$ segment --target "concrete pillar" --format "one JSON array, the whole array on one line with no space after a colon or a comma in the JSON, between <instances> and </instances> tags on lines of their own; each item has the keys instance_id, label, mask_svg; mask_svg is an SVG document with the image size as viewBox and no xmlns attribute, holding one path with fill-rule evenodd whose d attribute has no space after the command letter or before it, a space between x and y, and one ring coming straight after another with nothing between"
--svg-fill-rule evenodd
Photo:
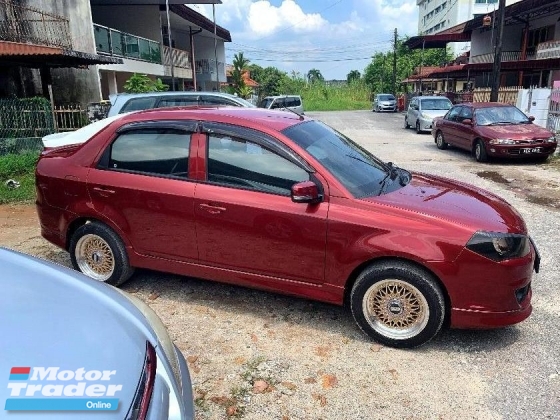
<instances>
[{"instance_id":1,"label":"concrete pillar","mask_svg":"<svg viewBox=\"0 0 560 420\"><path fill-rule=\"evenodd\" d=\"M114 71L108 71L107 74L108 85L109 93L110 95L119 93L118 92L116 76L116 72Z\"/></svg>"}]
</instances>

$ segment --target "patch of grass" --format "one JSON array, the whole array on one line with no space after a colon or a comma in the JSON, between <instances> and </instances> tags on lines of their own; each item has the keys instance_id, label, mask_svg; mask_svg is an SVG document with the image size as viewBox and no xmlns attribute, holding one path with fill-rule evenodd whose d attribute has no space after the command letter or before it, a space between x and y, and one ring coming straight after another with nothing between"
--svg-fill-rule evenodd
<instances>
[{"instance_id":1,"label":"patch of grass","mask_svg":"<svg viewBox=\"0 0 560 420\"><path fill-rule=\"evenodd\" d=\"M323 111L352 110L371 109L370 92L366 85L361 83L328 86L320 83L309 85L303 88L301 92L297 92L302 96L305 111Z\"/></svg>"},{"instance_id":2,"label":"patch of grass","mask_svg":"<svg viewBox=\"0 0 560 420\"><path fill-rule=\"evenodd\" d=\"M35 168L38 157L38 152L27 152L19 154L11 154L0 156L0 204L33 200L35 197ZM9 179L13 179L20 183L20 187L13 189L8 188L4 183Z\"/></svg>"}]
</instances>

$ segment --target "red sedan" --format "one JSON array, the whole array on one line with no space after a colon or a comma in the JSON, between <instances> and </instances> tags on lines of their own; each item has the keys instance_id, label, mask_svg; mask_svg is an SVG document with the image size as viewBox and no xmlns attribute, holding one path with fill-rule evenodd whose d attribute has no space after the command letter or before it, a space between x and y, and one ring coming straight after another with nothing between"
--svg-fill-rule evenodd
<instances>
[{"instance_id":1,"label":"red sedan","mask_svg":"<svg viewBox=\"0 0 560 420\"><path fill-rule=\"evenodd\" d=\"M531 314L531 277L541 261L519 213L501 198L472 186L430 175L409 172L383 162L341 134L318 121L295 114L257 109L232 108L158 109L125 115L109 122L83 143L56 147L43 152L37 166L37 206L43 237L69 252L75 268L100 281L119 286L133 274L135 268L146 268L258 288L348 306L360 328L373 338L389 346L412 347L425 343L437 334L446 319L452 327L467 328L504 326L522 321Z\"/></svg>"},{"instance_id":2,"label":"red sedan","mask_svg":"<svg viewBox=\"0 0 560 420\"><path fill-rule=\"evenodd\" d=\"M556 150L557 140L553 133L533 123L534 117L527 117L524 113L514 106L501 103L485 102L481 103L467 103L456 105L448 111L446 115L435 119L432 128L432 134L437 147L442 150L451 145L471 152L477 161L482 162L487 161L490 157L513 158L533 158L544 161Z\"/></svg>"}]
</instances>

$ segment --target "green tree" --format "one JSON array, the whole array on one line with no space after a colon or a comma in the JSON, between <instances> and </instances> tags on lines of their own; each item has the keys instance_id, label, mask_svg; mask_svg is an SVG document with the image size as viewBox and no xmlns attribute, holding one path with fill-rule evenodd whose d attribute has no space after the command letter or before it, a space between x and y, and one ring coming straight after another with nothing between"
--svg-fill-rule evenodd
<instances>
[{"instance_id":1,"label":"green tree","mask_svg":"<svg viewBox=\"0 0 560 420\"><path fill-rule=\"evenodd\" d=\"M349 85L352 81L359 80L361 76L360 72L357 70L351 70L347 75L347 82Z\"/></svg>"},{"instance_id":2,"label":"green tree","mask_svg":"<svg viewBox=\"0 0 560 420\"><path fill-rule=\"evenodd\" d=\"M396 87L397 91L402 91L400 82L413 73L414 69L423 66L438 66L449 62L452 58L451 54L445 49L439 49L411 50L403 44L409 37L397 39L397 62ZM388 92L392 92L393 68L393 51L384 53L379 52L374 55L371 61L364 71L364 79L371 91L379 93L383 91Z\"/></svg>"},{"instance_id":3,"label":"green tree","mask_svg":"<svg viewBox=\"0 0 560 420\"><path fill-rule=\"evenodd\" d=\"M159 78L154 81L144 74L139 74L135 73L124 83L124 88L127 93L142 93L162 91L167 91L169 88L169 86L163 83Z\"/></svg>"},{"instance_id":4,"label":"green tree","mask_svg":"<svg viewBox=\"0 0 560 420\"><path fill-rule=\"evenodd\" d=\"M247 93L246 85L242 74L246 71L249 64L249 60L244 57L243 52L238 52L240 53L235 54L233 59L232 82L234 93L242 97L248 97L243 95Z\"/></svg>"},{"instance_id":5,"label":"green tree","mask_svg":"<svg viewBox=\"0 0 560 420\"><path fill-rule=\"evenodd\" d=\"M308 82L311 83L321 82L325 80L319 69L312 69L308 71L307 76Z\"/></svg>"}]
</instances>

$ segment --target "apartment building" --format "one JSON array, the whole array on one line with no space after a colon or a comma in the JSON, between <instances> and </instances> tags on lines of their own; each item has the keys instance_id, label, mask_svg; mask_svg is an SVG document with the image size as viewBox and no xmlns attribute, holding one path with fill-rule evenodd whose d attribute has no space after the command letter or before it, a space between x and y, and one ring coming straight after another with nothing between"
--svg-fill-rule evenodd
<instances>
[{"instance_id":1,"label":"apartment building","mask_svg":"<svg viewBox=\"0 0 560 420\"><path fill-rule=\"evenodd\" d=\"M492 13L498 6L498 0L417 0L417 4L419 8L418 27L418 35L427 35L440 32L477 17ZM455 43L449 47L454 56L458 56L470 50L470 43L465 42L463 43ZM506 6L515 3L520 0L506 0Z\"/></svg>"},{"instance_id":2,"label":"apartment building","mask_svg":"<svg viewBox=\"0 0 560 420\"><path fill-rule=\"evenodd\" d=\"M218 90L221 83L226 82L224 42L231 42L230 32L187 6L188 0L0 0L0 22L6 30L0 31L0 95L47 96L46 87L51 86L55 104L96 102L124 90L125 81L136 72L155 78L160 78L174 90ZM217 3L219 8L220 0L193 0L192 3Z\"/></svg>"}]
</instances>

